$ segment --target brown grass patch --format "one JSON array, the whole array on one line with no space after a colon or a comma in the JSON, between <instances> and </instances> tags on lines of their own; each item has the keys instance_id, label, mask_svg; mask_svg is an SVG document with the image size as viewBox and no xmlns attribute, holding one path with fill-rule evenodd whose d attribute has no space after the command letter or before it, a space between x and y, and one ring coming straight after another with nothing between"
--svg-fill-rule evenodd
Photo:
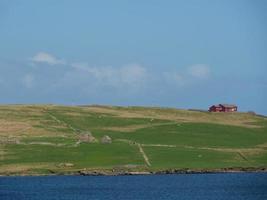
<instances>
[{"instance_id":1,"label":"brown grass patch","mask_svg":"<svg viewBox=\"0 0 267 200\"><path fill-rule=\"evenodd\" d=\"M262 148L267 148L267 143L265 143L257 145L257 147Z\"/></svg>"},{"instance_id":2,"label":"brown grass patch","mask_svg":"<svg viewBox=\"0 0 267 200\"><path fill-rule=\"evenodd\" d=\"M103 130L117 131L122 132L133 132L140 129L148 128L157 126L166 125L176 124L176 122L172 122L168 123L161 123L147 124L137 125L133 125L122 127L106 127L100 128Z\"/></svg>"},{"instance_id":3,"label":"brown grass patch","mask_svg":"<svg viewBox=\"0 0 267 200\"><path fill-rule=\"evenodd\" d=\"M261 153L267 152L267 151L261 148L235 148L237 149L233 148L212 148L204 147L200 147L197 149L210 150L224 152L235 153L239 153L245 156L250 156L258 154L263 154Z\"/></svg>"},{"instance_id":4,"label":"brown grass patch","mask_svg":"<svg viewBox=\"0 0 267 200\"><path fill-rule=\"evenodd\" d=\"M31 128L31 125L25 122L17 122L2 120L0 120L0 135L4 133L4 134L9 133L19 132L24 131Z\"/></svg>"},{"instance_id":5,"label":"brown grass patch","mask_svg":"<svg viewBox=\"0 0 267 200\"><path fill-rule=\"evenodd\" d=\"M16 173L23 172L35 169L51 168L55 168L55 164L53 163L31 163L27 164L13 164L1 165L0 168L0 174Z\"/></svg>"},{"instance_id":6,"label":"brown grass patch","mask_svg":"<svg viewBox=\"0 0 267 200\"><path fill-rule=\"evenodd\" d=\"M259 125L250 124L257 122L258 118L250 115L246 113L208 113L193 111L173 109L148 108L138 109L128 108L126 107L121 109L117 109L112 107L103 106L103 107L99 106L95 107L91 106L83 108L83 109L91 112L102 113L112 114L122 118L152 118L157 119L168 120L178 122L188 122L207 123L211 123L229 125L245 127L250 128L260 128L262 127Z\"/></svg>"},{"instance_id":7,"label":"brown grass patch","mask_svg":"<svg viewBox=\"0 0 267 200\"><path fill-rule=\"evenodd\" d=\"M79 116L77 117L84 116L84 113L72 112L64 112L64 115L69 116L73 117L72 116L74 117ZM89 116L91 114L87 114L86 112L86 116Z\"/></svg>"}]
</instances>

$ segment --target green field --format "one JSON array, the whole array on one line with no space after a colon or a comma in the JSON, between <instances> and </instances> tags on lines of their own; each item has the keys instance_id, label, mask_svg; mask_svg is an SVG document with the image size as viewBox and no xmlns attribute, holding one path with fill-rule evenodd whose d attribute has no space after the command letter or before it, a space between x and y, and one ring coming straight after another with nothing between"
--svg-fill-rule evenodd
<instances>
[{"instance_id":1,"label":"green field","mask_svg":"<svg viewBox=\"0 0 267 200\"><path fill-rule=\"evenodd\" d=\"M249 113L212 113L200 111L192 111L167 108L124 107L104 106L67 106L45 105L6 105L0 107L0 175L15 174L73 173L83 170L109 170L136 171L154 171L170 169L193 169L201 170L248 167L267 168L267 118ZM81 136L90 132L95 141L82 141ZM108 143L102 142L103 136L109 136L112 140Z\"/></svg>"}]
</instances>

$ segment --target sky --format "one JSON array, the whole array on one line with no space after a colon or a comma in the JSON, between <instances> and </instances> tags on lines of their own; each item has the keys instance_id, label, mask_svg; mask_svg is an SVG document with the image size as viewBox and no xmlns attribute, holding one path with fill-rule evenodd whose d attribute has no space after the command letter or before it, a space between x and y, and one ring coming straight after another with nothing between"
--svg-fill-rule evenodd
<instances>
[{"instance_id":1,"label":"sky","mask_svg":"<svg viewBox=\"0 0 267 200\"><path fill-rule=\"evenodd\" d=\"M214 104L225 103L236 104L240 111L254 111L267 116L267 1L263 0L134 0L44 0L0 0L0 104L59 104L68 105L97 104L130 106L158 106L167 107L205 109Z\"/></svg>"}]
</instances>

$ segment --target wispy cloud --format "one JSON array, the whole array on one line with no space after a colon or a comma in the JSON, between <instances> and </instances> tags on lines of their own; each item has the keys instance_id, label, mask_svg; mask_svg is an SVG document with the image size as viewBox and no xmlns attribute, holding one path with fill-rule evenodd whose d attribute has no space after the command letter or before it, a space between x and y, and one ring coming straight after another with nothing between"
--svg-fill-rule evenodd
<instances>
[{"instance_id":1,"label":"wispy cloud","mask_svg":"<svg viewBox=\"0 0 267 200\"><path fill-rule=\"evenodd\" d=\"M163 75L164 78L167 83L174 84L176 86L177 86L181 87L186 85L187 84L187 80L186 77L184 77L181 73L175 72L164 72Z\"/></svg>"},{"instance_id":2,"label":"wispy cloud","mask_svg":"<svg viewBox=\"0 0 267 200\"><path fill-rule=\"evenodd\" d=\"M175 85L173 86L184 87L190 85L194 85L200 81L207 80L210 76L210 68L208 65L204 64L197 64L187 67L185 67L184 70L171 71L167 71L163 73L163 77L166 82L167 83Z\"/></svg>"},{"instance_id":3,"label":"wispy cloud","mask_svg":"<svg viewBox=\"0 0 267 200\"><path fill-rule=\"evenodd\" d=\"M208 65L204 64L195 64L197 65L193 65L188 68L188 71L190 75L196 78L204 79L209 77L210 75L210 67Z\"/></svg>"},{"instance_id":4,"label":"wispy cloud","mask_svg":"<svg viewBox=\"0 0 267 200\"><path fill-rule=\"evenodd\" d=\"M48 53L44 52L40 52L38 53L30 59L32 62L39 63L45 63L51 65L66 64L66 63L63 59L59 59L52 55Z\"/></svg>"},{"instance_id":5,"label":"wispy cloud","mask_svg":"<svg viewBox=\"0 0 267 200\"><path fill-rule=\"evenodd\" d=\"M208 79L210 75L210 67L205 64L197 64L184 68L181 70L166 71L160 73L147 68L139 64L128 64L121 66L93 66L85 62L73 62L58 58L49 53L40 52L33 56L31 60L36 64L43 63L50 65L64 64L67 68L55 82L57 86L64 87L68 86L69 87L78 87L94 89L106 87L112 89L130 91L137 91L146 88L152 88L156 85L159 85L163 87L170 87L179 88L197 84L200 81ZM24 83L28 88L32 87L33 81L34 81L32 76L28 75L24 77Z\"/></svg>"},{"instance_id":6,"label":"wispy cloud","mask_svg":"<svg viewBox=\"0 0 267 200\"><path fill-rule=\"evenodd\" d=\"M32 74L26 74L22 79L22 83L25 87L29 89L33 87L34 85L34 75Z\"/></svg>"},{"instance_id":7,"label":"wispy cloud","mask_svg":"<svg viewBox=\"0 0 267 200\"><path fill-rule=\"evenodd\" d=\"M35 65L39 64L56 65L60 64L68 67L65 71L63 75L57 81L59 85L67 84L66 83L68 79L72 84L74 80L76 86L79 82L84 84L87 83L94 84L92 85L99 87L106 86L116 88L123 88L127 87L133 89L138 89L144 86L146 80L147 74L147 69L139 64L129 64L121 66L91 66L85 62L76 62L76 63L62 59L58 59L58 58L49 53L40 52L31 58L31 63L32 61ZM24 84L30 86L32 79L28 76L23 77ZM59 82L62 81L62 83Z\"/></svg>"},{"instance_id":8,"label":"wispy cloud","mask_svg":"<svg viewBox=\"0 0 267 200\"><path fill-rule=\"evenodd\" d=\"M88 78L93 78L101 84L113 86L120 87L123 85L129 86L138 87L144 82L147 76L147 69L142 66L138 64L131 64L120 67L114 67L110 66L102 67L92 67L90 66L86 63L72 63L71 65L74 69L82 71L86 73L88 73Z\"/></svg>"}]
</instances>

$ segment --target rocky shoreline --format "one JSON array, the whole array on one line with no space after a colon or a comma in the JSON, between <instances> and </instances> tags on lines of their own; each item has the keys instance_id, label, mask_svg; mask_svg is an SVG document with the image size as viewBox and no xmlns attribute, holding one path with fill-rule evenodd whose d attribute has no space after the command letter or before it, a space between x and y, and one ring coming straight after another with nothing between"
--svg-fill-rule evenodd
<instances>
[{"instance_id":1,"label":"rocky shoreline","mask_svg":"<svg viewBox=\"0 0 267 200\"><path fill-rule=\"evenodd\" d=\"M111 169L104 170L104 169L99 170L95 169L95 170L90 169L86 170L87 169L76 171L72 171L58 172L50 170L49 171L48 173L32 173L28 172L14 173L8 173L0 174L0 178L2 176L48 176L57 175L62 176L66 175L87 176L121 176L142 175L157 175L178 174L202 174L223 173L267 173L267 168L265 167L250 167L244 168L240 167L234 167L236 168L231 168L209 169L173 169L159 170L151 171L147 170L139 171L117 170Z\"/></svg>"},{"instance_id":2,"label":"rocky shoreline","mask_svg":"<svg viewBox=\"0 0 267 200\"><path fill-rule=\"evenodd\" d=\"M267 173L267 168L263 167L259 168L255 168L252 167L248 168L231 168L211 169L171 169L155 171L104 171L98 170L92 171L82 170L78 172L78 175L89 176L109 176L128 175L155 175L174 174L198 174L217 173L229 173L248 172L263 172Z\"/></svg>"}]
</instances>

